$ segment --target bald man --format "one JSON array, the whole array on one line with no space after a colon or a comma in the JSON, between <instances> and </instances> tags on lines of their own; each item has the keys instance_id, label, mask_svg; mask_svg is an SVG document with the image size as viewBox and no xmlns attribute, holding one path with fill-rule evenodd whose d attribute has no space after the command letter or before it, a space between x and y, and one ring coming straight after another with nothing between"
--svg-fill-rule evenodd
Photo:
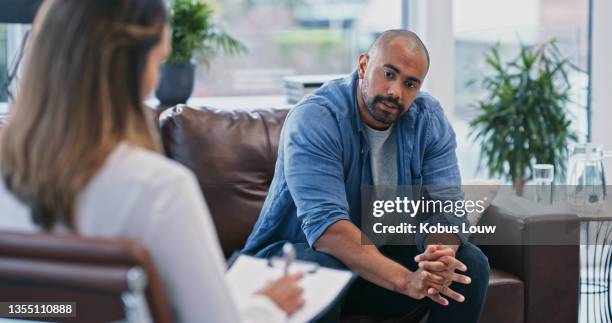
<instances>
[{"instance_id":1,"label":"bald man","mask_svg":"<svg viewBox=\"0 0 612 323\"><path fill-rule=\"evenodd\" d=\"M332 307L319 321L338 322L341 309L367 314L401 315L428 307L430 322L477 322L482 309L489 277L489 262L483 253L461 233L431 234L416 232L413 245L376 245L362 242L363 232L361 228L361 191L362 187L410 185L422 187L445 186L459 186L461 182L455 150L456 146L455 134L438 101L420 90L430 65L427 49L415 33L403 30L390 30L381 34L366 53L360 55L357 70L348 77L331 81L304 99L290 110L282 130L274 176L266 201L243 252L262 257L281 255L283 243L289 241L295 245L298 258L334 268L349 269L359 275L341 302ZM423 221L458 227L466 219L437 214ZM460 188L453 197L446 195L443 199L462 199Z\"/></svg>"}]
</instances>

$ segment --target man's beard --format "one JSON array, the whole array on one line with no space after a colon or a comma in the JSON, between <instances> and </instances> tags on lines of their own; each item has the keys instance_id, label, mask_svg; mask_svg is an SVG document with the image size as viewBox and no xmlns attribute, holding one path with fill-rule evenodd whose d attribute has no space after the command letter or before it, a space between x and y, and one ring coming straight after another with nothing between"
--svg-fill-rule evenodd
<instances>
[{"instance_id":1,"label":"man's beard","mask_svg":"<svg viewBox=\"0 0 612 323\"><path fill-rule=\"evenodd\" d=\"M368 112L373 119L386 125L392 125L403 112L404 110L403 106L396 99L392 97L378 95L369 101L366 101L365 97L367 96L366 89L362 89L362 98ZM388 111L377 108L377 104L383 104L383 103L389 106L397 108L395 111Z\"/></svg>"}]
</instances>

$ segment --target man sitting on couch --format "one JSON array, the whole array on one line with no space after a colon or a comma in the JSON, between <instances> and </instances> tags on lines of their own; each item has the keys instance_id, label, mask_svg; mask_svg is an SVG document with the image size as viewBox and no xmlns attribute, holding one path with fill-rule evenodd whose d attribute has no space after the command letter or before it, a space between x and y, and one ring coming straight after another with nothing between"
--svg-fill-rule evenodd
<instances>
[{"instance_id":1,"label":"man sitting on couch","mask_svg":"<svg viewBox=\"0 0 612 323\"><path fill-rule=\"evenodd\" d=\"M372 185L460 185L460 176L455 152L456 146L455 134L438 101L419 90L427 74L430 62L427 50L416 34L403 30L391 30L379 35L366 54L360 55L357 70L346 78L331 81L300 102L289 112L281 134L274 178L259 218L242 252L263 257L280 254L285 241L295 244L298 259L315 261L324 266L349 269L361 276L350 289L343 303L345 308L370 314L403 314L426 305L430 310L429 322L477 322L483 306L489 275L488 261L484 254L461 234L416 234L415 245L390 245L379 248L372 244L362 244L362 233L360 229L361 187ZM340 307L339 303L322 320L339 321ZM439 223L449 224L446 217L432 217Z\"/></svg>"}]
</instances>

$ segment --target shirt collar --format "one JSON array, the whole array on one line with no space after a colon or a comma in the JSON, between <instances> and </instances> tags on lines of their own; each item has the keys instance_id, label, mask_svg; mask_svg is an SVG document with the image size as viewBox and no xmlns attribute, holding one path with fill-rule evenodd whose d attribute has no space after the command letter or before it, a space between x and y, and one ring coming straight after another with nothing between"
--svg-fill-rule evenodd
<instances>
[{"instance_id":1,"label":"shirt collar","mask_svg":"<svg viewBox=\"0 0 612 323\"><path fill-rule=\"evenodd\" d=\"M357 69L346 79L350 79L350 86L352 90L352 95L351 99L352 103L352 107L354 112L354 121L357 127L358 133L363 133L364 131L360 116L360 113L357 98L357 88L359 84L359 79Z\"/></svg>"}]
</instances>

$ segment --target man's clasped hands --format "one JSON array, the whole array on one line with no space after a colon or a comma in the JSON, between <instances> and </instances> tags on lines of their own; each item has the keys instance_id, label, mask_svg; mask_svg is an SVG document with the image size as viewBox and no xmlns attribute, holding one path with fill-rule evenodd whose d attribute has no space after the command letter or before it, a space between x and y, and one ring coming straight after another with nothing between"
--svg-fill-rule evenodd
<instances>
[{"instance_id":1,"label":"man's clasped hands","mask_svg":"<svg viewBox=\"0 0 612 323\"><path fill-rule=\"evenodd\" d=\"M454 245L431 244L426 247L425 251L414 258L419 268L415 271L410 273L402 287L397 291L416 299L422 299L427 297L437 303L445 306L449 304L447 297L458 302L463 302L466 298L449 287L454 282L462 284L470 284L472 280L468 276L457 273L456 271L467 272L467 266L455 258L459 245Z\"/></svg>"}]
</instances>

